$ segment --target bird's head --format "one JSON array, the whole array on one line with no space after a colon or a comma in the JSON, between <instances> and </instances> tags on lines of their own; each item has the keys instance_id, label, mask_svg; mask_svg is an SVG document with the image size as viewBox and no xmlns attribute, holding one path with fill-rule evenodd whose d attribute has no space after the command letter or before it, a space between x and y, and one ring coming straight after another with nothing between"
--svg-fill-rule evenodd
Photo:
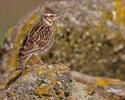
<instances>
[{"instance_id":1,"label":"bird's head","mask_svg":"<svg viewBox=\"0 0 125 100\"><path fill-rule=\"evenodd\" d=\"M59 18L61 17L55 13L54 10L47 7L45 7L44 10L43 19L48 25L52 25L54 20L58 19Z\"/></svg>"}]
</instances>

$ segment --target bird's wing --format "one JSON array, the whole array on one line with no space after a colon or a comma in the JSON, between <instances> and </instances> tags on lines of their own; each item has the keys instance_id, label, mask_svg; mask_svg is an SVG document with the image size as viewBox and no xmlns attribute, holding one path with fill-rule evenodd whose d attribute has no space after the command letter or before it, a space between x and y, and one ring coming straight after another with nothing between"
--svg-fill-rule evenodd
<instances>
[{"instance_id":1,"label":"bird's wing","mask_svg":"<svg viewBox=\"0 0 125 100\"><path fill-rule=\"evenodd\" d=\"M23 41L19 50L18 57L18 59L21 59L25 57L38 51L43 48L45 48L49 42L51 38L51 36L47 36L46 37L45 32L43 32L42 28L38 25L37 25L33 27L26 35Z\"/></svg>"}]
</instances>

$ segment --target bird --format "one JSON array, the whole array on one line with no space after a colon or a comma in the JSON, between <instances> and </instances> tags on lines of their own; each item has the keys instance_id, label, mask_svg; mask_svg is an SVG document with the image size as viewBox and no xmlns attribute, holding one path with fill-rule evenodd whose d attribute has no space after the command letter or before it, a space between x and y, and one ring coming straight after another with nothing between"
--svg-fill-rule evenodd
<instances>
[{"instance_id":1,"label":"bird","mask_svg":"<svg viewBox=\"0 0 125 100\"><path fill-rule=\"evenodd\" d=\"M39 56L43 55L52 47L54 40L54 30L52 26L55 20L61 17L59 16L61 15L57 15L54 9L53 9L49 7L45 7L42 15L40 19L37 24L36 24L28 31L24 37L24 38L18 51L17 57L18 65L16 69L17 70L24 70L26 67L25 66L28 60L34 55L35 55L38 60L39 60L41 64L45 64L44 63L40 58Z\"/></svg>"}]
</instances>

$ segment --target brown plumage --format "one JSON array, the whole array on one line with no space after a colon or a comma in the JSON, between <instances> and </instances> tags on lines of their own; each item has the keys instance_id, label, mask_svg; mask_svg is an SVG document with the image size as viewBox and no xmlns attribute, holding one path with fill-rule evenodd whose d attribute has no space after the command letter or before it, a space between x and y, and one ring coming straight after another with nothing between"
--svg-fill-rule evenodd
<instances>
[{"instance_id":1,"label":"brown plumage","mask_svg":"<svg viewBox=\"0 0 125 100\"><path fill-rule=\"evenodd\" d=\"M59 16L57 16L53 10L49 8L45 8L44 11L44 13L41 18L39 22L29 31L27 33L25 36L25 37L19 49L18 56L17 55L18 65L17 70L21 70L25 69L25 65L27 61L32 55L37 55L35 56L42 55L50 49L52 45L54 40L54 36L53 31L52 24L55 19L59 18Z\"/></svg>"}]
</instances>

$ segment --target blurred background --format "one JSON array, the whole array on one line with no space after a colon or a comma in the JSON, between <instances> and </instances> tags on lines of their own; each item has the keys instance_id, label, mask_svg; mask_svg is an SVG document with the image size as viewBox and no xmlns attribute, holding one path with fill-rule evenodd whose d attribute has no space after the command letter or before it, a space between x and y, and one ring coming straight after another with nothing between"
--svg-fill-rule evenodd
<instances>
[{"instance_id":1,"label":"blurred background","mask_svg":"<svg viewBox=\"0 0 125 100\"><path fill-rule=\"evenodd\" d=\"M71 70L79 71L77 72L85 73L90 75L107 77L116 78L123 80L125 80L125 0L54 0L50 2L49 0L44 0L45 4L41 3L41 8L38 8L40 4L43 0L42 1L38 0L20 0L22 1L13 0L9 1L5 0L4 1L0 0L0 42L1 44L3 40L3 35L7 32L6 36L6 40L2 49L0 49L0 73L2 74L8 71L13 71L16 66L17 68L16 61L16 55L21 42L23 37L26 33L36 22L40 18L40 14L43 9L43 7L47 5L56 9L56 11L63 15L63 18L58 21L54 26L55 30L55 39L53 47L51 49L44 57L42 55L42 60L50 64L61 63L67 64ZM18 20L24 18L22 22L18 26ZM33 10L33 13L28 16L26 15ZM18 27L12 27L13 25Z\"/></svg>"},{"instance_id":2,"label":"blurred background","mask_svg":"<svg viewBox=\"0 0 125 100\"><path fill-rule=\"evenodd\" d=\"M41 2L41 0L0 0L0 45L1 45L4 39L4 33L6 33L8 29L16 24L20 18L22 18L29 12L36 8Z\"/></svg>"}]
</instances>

